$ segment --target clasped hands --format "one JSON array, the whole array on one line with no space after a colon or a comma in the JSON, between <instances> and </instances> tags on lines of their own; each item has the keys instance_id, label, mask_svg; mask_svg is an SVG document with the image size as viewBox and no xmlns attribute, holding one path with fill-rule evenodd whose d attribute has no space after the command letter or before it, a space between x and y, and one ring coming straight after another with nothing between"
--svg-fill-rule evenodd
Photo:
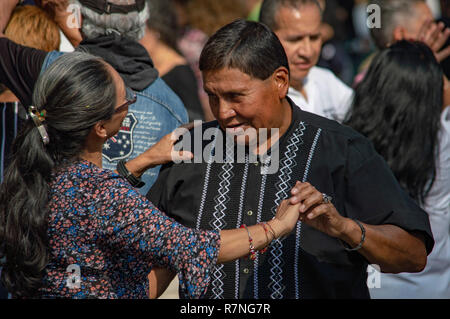
<instances>
[{"instance_id":1,"label":"clasped hands","mask_svg":"<svg viewBox=\"0 0 450 319\"><path fill-rule=\"evenodd\" d=\"M350 226L351 220L340 215L331 201L324 200L325 196L322 192L318 191L314 186L307 182L297 182L291 191L291 198L282 202L278 209L275 219L282 220L287 213L291 214L289 219L291 222L293 218L297 218L296 223L298 220L330 236L338 238L345 234ZM286 232L290 232L296 224L293 224L291 229Z\"/></svg>"}]
</instances>

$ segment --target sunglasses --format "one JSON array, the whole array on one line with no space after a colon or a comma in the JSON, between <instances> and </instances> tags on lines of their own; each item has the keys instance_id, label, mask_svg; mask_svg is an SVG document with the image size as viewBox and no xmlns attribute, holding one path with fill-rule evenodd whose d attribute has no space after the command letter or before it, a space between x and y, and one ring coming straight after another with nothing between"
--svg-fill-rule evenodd
<instances>
[{"instance_id":1,"label":"sunglasses","mask_svg":"<svg viewBox=\"0 0 450 319\"><path fill-rule=\"evenodd\" d=\"M125 96L126 102L121 105L115 109L115 113L118 113L122 111L122 110L126 108L130 105L135 103L137 99L137 97L134 91L131 89L127 87L126 88L126 98Z\"/></svg>"}]
</instances>

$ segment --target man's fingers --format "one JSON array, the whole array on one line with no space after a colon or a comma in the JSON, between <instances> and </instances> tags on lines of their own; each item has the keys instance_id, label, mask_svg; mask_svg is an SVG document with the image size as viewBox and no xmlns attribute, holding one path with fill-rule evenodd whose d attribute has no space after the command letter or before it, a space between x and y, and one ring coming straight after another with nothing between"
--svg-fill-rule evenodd
<instances>
[{"instance_id":1,"label":"man's fingers","mask_svg":"<svg viewBox=\"0 0 450 319\"><path fill-rule=\"evenodd\" d=\"M439 63L443 61L450 56L450 46L447 46L446 48L435 54L436 58Z\"/></svg>"},{"instance_id":2,"label":"man's fingers","mask_svg":"<svg viewBox=\"0 0 450 319\"><path fill-rule=\"evenodd\" d=\"M320 204L323 202L323 198L322 194L318 192L314 192L314 193L305 199L300 207L300 212L302 212L302 213L307 211L312 207Z\"/></svg>"},{"instance_id":3,"label":"man's fingers","mask_svg":"<svg viewBox=\"0 0 450 319\"><path fill-rule=\"evenodd\" d=\"M290 203L293 205L297 204L301 202L317 190L313 187L313 186L308 183L302 183L301 185L295 186L295 192L293 189L292 193L296 194L290 198Z\"/></svg>"}]
</instances>

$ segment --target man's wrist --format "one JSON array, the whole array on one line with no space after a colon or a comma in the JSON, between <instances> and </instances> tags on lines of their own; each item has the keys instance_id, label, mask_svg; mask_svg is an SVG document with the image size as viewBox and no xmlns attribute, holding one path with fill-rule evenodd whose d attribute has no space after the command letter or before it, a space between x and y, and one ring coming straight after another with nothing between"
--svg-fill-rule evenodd
<instances>
[{"instance_id":1,"label":"man's wrist","mask_svg":"<svg viewBox=\"0 0 450 319\"><path fill-rule=\"evenodd\" d=\"M359 245L363 236L361 228L358 223L354 220L349 218L345 218L343 230L338 238L342 241L346 243L351 247L355 247Z\"/></svg>"}]
</instances>

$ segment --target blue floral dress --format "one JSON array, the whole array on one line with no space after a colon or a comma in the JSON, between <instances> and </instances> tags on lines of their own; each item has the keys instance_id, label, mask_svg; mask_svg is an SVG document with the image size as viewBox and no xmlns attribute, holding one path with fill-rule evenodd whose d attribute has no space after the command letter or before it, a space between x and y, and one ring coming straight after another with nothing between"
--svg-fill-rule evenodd
<instances>
[{"instance_id":1,"label":"blue floral dress","mask_svg":"<svg viewBox=\"0 0 450 319\"><path fill-rule=\"evenodd\" d=\"M44 286L40 290L40 296L47 298L59 297L78 298L147 298L149 286L147 277L153 266L165 267L178 272L182 293L190 298L199 298L205 294L208 286L210 271L216 262L220 243L219 233L212 231L198 231L184 227L154 207L152 203L142 196L124 179L110 170L102 169L87 161L79 161L64 167L55 172L51 184L49 223L48 231L50 256L44 279Z\"/></svg>"}]
</instances>

